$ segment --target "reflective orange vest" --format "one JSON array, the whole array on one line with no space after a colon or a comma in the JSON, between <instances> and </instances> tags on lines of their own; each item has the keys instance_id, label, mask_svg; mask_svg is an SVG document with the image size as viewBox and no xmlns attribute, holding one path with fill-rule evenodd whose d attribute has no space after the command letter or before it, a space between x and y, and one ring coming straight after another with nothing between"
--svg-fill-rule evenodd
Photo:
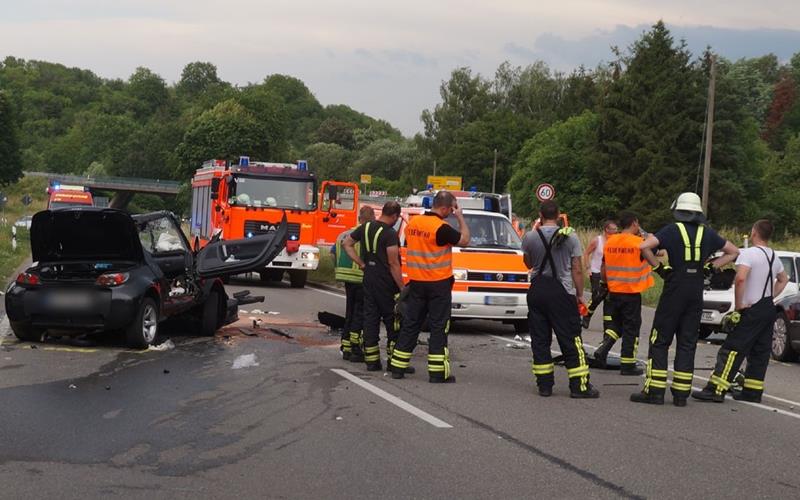
<instances>
[{"instance_id":1,"label":"reflective orange vest","mask_svg":"<svg viewBox=\"0 0 800 500\"><path fill-rule=\"evenodd\" d=\"M639 247L643 240L641 237L626 233L620 233L612 236L607 239L603 252L604 256L607 284L610 292L629 294L640 293L652 286L654 282L651 272L651 267L646 260L642 260Z\"/></svg>"},{"instance_id":2,"label":"reflective orange vest","mask_svg":"<svg viewBox=\"0 0 800 500\"><path fill-rule=\"evenodd\" d=\"M406 260L407 275L411 281L437 281L447 279L452 276L452 252L450 244L444 247L436 244L436 234L439 228L447 222L435 215L418 215L411 219L405 231L405 236L407 245Z\"/></svg>"}]
</instances>

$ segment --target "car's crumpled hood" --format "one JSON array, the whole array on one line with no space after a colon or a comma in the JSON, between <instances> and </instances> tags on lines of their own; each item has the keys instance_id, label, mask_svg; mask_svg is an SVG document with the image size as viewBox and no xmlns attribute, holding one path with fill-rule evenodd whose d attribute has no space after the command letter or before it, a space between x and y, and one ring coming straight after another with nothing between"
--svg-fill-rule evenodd
<instances>
[{"instance_id":1,"label":"car's crumpled hood","mask_svg":"<svg viewBox=\"0 0 800 500\"><path fill-rule=\"evenodd\" d=\"M135 225L129 214L118 210L91 208L71 208L59 210L46 210L34 214L30 232L32 256L34 262L47 262L93 260L138 261L143 260L143 252Z\"/></svg>"}]
</instances>

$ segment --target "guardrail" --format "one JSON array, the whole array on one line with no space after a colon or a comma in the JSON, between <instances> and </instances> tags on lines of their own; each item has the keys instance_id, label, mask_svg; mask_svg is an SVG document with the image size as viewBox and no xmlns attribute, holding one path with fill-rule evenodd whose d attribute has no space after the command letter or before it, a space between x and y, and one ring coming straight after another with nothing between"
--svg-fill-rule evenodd
<instances>
[{"instance_id":1,"label":"guardrail","mask_svg":"<svg viewBox=\"0 0 800 500\"><path fill-rule=\"evenodd\" d=\"M41 172L24 172L25 176L41 177L45 177L49 179L58 181L64 184L71 184L85 186L92 188L119 191L144 192L163 194L177 194L182 184L177 181L154 179L115 177L109 176L97 177L60 174Z\"/></svg>"}]
</instances>

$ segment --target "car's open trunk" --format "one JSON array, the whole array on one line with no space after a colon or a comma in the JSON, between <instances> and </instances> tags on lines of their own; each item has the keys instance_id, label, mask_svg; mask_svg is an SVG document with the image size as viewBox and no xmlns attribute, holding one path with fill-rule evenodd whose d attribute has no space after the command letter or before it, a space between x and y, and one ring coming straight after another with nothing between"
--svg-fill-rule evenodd
<instances>
[{"instance_id":1,"label":"car's open trunk","mask_svg":"<svg viewBox=\"0 0 800 500\"><path fill-rule=\"evenodd\" d=\"M34 215L31 228L31 247L33 261L50 263L67 262L78 262L103 265L114 262L141 262L143 258L142 248L134 222L129 215L121 211L110 209L82 209L45 210Z\"/></svg>"}]
</instances>

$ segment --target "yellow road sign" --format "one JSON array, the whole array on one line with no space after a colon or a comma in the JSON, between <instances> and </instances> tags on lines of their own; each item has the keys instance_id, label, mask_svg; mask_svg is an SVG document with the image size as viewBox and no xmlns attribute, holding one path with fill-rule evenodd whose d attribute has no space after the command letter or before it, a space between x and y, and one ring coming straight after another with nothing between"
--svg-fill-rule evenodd
<instances>
[{"instance_id":1,"label":"yellow road sign","mask_svg":"<svg viewBox=\"0 0 800 500\"><path fill-rule=\"evenodd\" d=\"M360 183L363 184L371 184L372 180L372 176L369 174L361 174L360 179Z\"/></svg>"},{"instance_id":2,"label":"yellow road sign","mask_svg":"<svg viewBox=\"0 0 800 500\"><path fill-rule=\"evenodd\" d=\"M427 176L427 184L431 186L435 190L440 190L444 189L449 190L462 190L462 178L459 176Z\"/></svg>"}]
</instances>

